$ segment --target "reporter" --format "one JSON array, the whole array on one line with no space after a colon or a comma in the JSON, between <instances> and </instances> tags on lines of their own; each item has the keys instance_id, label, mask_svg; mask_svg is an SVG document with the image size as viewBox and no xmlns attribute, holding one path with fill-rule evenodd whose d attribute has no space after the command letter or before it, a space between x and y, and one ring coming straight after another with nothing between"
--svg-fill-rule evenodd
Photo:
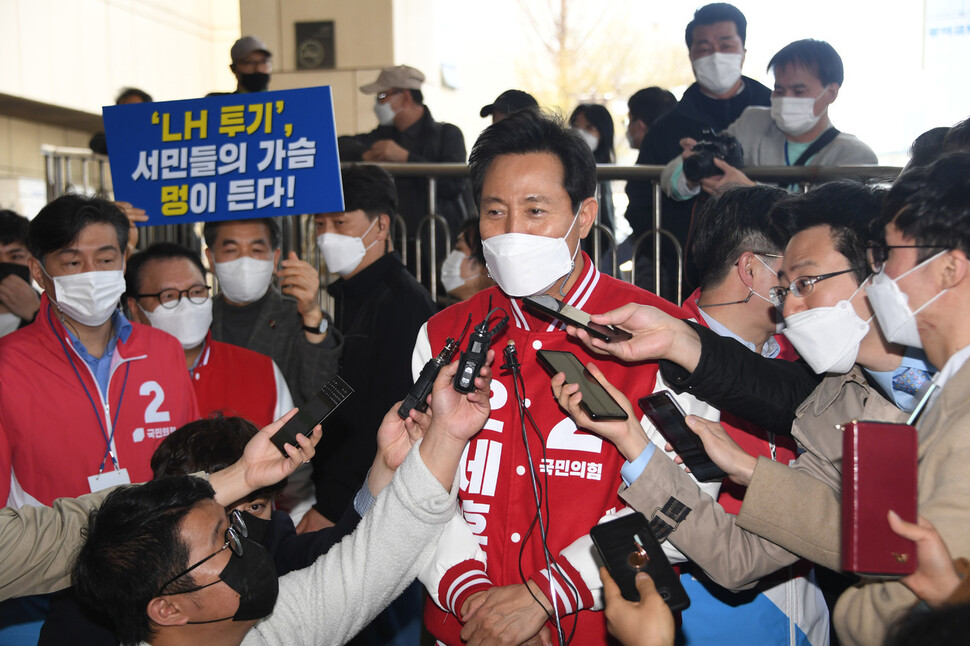
<instances>
[{"instance_id":1,"label":"reporter","mask_svg":"<svg viewBox=\"0 0 970 646\"><path fill-rule=\"evenodd\" d=\"M605 613L608 631L625 646L674 646L675 626L673 616L666 603L659 594L651 577L643 571L636 575L636 584L640 597L640 602L632 602L623 598L618 586L605 568L600 568L605 602Z\"/></svg>"}]
</instances>

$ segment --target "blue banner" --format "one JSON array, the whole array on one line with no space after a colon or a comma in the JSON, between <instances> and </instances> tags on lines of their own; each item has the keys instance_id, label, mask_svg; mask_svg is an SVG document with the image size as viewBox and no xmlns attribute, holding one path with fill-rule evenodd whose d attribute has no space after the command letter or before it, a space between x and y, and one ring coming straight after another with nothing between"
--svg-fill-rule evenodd
<instances>
[{"instance_id":1,"label":"blue banner","mask_svg":"<svg viewBox=\"0 0 970 646\"><path fill-rule=\"evenodd\" d=\"M218 96L188 100L108 106L103 109L115 198L145 209L151 218L140 225L152 225L344 211L331 90L323 87Z\"/></svg>"}]
</instances>

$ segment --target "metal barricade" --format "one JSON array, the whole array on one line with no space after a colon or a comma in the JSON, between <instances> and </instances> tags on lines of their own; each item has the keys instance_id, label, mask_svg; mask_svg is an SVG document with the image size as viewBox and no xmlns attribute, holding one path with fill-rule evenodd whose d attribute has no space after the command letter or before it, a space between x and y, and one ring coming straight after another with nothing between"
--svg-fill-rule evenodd
<instances>
[{"instance_id":1,"label":"metal barricade","mask_svg":"<svg viewBox=\"0 0 970 646\"><path fill-rule=\"evenodd\" d=\"M654 238L654 249L659 249L660 236L664 236L670 240L674 247L677 264L676 290L677 304L683 303L682 289L683 285L683 272L684 256L682 246L675 236L670 232L663 229L655 228L641 234L634 242L632 254L633 258L630 283L636 284L636 259L642 243L649 237ZM654 293L660 295L661 291L660 274L659 269L658 254L655 255Z\"/></svg>"}]
</instances>

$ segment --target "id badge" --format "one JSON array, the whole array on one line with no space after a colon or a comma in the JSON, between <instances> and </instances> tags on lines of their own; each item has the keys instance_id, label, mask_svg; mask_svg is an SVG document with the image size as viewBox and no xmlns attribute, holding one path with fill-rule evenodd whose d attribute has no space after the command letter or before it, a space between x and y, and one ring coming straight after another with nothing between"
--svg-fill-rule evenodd
<instances>
[{"instance_id":1,"label":"id badge","mask_svg":"<svg viewBox=\"0 0 970 646\"><path fill-rule=\"evenodd\" d=\"M124 468L93 475L88 477L90 491L93 493L118 485L131 484L127 469Z\"/></svg>"}]
</instances>

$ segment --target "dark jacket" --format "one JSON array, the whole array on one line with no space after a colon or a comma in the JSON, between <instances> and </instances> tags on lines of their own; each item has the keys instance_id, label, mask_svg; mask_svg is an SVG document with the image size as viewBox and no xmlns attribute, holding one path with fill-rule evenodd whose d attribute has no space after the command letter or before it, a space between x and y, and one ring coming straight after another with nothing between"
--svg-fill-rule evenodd
<instances>
[{"instance_id":1,"label":"dark jacket","mask_svg":"<svg viewBox=\"0 0 970 646\"><path fill-rule=\"evenodd\" d=\"M449 123L435 121L426 105L423 117L403 132L392 125L381 126L370 132L349 137L341 137L341 161L360 161L360 154L379 140L390 139L409 151L408 163L466 163L466 149L462 133L458 127ZM464 178L438 178L436 187L437 197L436 213L447 220L454 236L460 223L474 214L469 181ZM400 177L395 179L398 195L399 210L407 225L409 238L415 237L418 223L430 213L428 202L428 180L423 177ZM354 141L357 146L347 144Z\"/></svg>"},{"instance_id":2,"label":"dark jacket","mask_svg":"<svg viewBox=\"0 0 970 646\"><path fill-rule=\"evenodd\" d=\"M670 361L660 361L662 378L677 392L686 392L722 411L727 412L778 435L790 436L796 410L817 386L821 379L802 359L794 362L782 359L767 359L751 351L733 339L722 337L702 325L688 322L700 336L702 347L700 360L692 374Z\"/></svg>"},{"instance_id":3,"label":"dark jacket","mask_svg":"<svg viewBox=\"0 0 970 646\"><path fill-rule=\"evenodd\" d=\"M714 99L703 94L697 82L690 86L673 109L653 124L641 144L637 165L664 165L682 152L679 142L682 138L689 137L700 140L705 130L712 128L719 133L736 120L748 106L770 106L770 89L749 77L742 77L745 86L739 94L728 99ZM633 230L634 239L653 227L652 184L648 181L630 181L626 189L629 200L626 217ZM682 246L686 248L692 210L696 200L676 202L664 196L661 207L662 228L674 234ZM663 273L669 275L672 267L676 272L676 264L673 255L664 250L662 246ZM647 242L640 248L651 258L652 243ZM643 283L638 272L638 283Z\"/></svg>"},{"instance_id":4,"label":"dark jacket","mask_svg":"<svg viewBox=\"0 0 970 646\"><path fill-rule=\"evenodd\" d=\"M335 302L334 313L336 326L342 330L344 338L340 375L355 391L323 424L323 437L313 460L318 511L331 520L339 518L363 482L376 453L376 433L391 405L405 397L412 383L410 365L412 349L420 326L437 311L429 294L408 272L396 254L386 254L352 278L336 280L328 289Z\"/></svg>"}]
</instances>

